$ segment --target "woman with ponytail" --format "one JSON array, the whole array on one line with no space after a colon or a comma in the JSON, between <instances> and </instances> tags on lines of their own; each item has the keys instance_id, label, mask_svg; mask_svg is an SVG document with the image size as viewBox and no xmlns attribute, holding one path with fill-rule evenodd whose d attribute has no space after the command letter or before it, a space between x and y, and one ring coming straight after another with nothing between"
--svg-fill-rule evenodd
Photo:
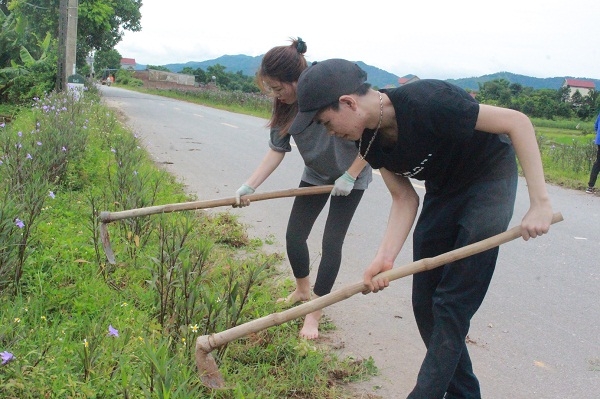
<instances>
[{"instance_id":1,"label":"woman with ponytail","mask_svg":"<svg viewBox=\"0 0 600 399\"><path fill-rule=\"evenodd\" d=\"M257 75L257 82L262 91L273 96L273 111L268 126L270 130L269 150L254 172L236 192L237 206L246 206L251 203L243 195L252 194L262 184L281 163L286 153L292 151L290 141L292 137L305 164L299 187L335 184L330 197L326 194L296 197L289 218L286 235L286 246L288 258L296 281L296 288L288 297L281 300L291 304L311 299L310 260L307 240L315 221L329 200L329 210L322 240L321 258L312 294L316 297L326 295L331 291L340 268L343 242L353 216L366 188L372 179L372 170L363 159L358 157L358 149L354 143L328 135L324 126L315 123L299 134L290 135L288 130L298 111L296 89L299 76L309 66L304 56L307 49L306 43L300 38L292 39L291 45L274 47L265 54ZM300 333L301 338L318 339L318 326L322 311L318 310L307 315Z\"/></svg>"}]
</instances>

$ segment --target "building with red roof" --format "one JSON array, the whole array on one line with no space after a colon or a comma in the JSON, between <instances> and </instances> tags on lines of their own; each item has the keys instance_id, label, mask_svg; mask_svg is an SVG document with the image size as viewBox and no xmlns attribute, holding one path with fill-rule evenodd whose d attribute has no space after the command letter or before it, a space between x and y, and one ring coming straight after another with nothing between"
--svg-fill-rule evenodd
<instances>
[{"instance_id":1,"label":"building with red roof","mask_svg":"<svg viewBox=\"0 0 600 399\"><path fill-rule=\"evenodd\" d=\"M406 75L404 76L399 78L398 81L399 86L401 86L420 80L418 76L414 75L410 74L411 75Z\"/></svg>"},{"instance_id":2,"label":"building with red roof","mask_svg":"<svg viewBox=\"0 0 600 399\"><path fill-rule=\"evenodd\" d=\"M120 64L122 69L133 70L135 70L136 64L136 63L135 59L131 58L121 58Z\"/></svg>"},{"instance_id":3,"label":"building with red roof","mask_svg":"<svg viewBox=\"0 0 600 399\"><path fill-rule=\"evenodd\" d=\"M588 95L591 90L595 90L595 82L588 80L575 79L569 78L565 78L565 82L563 83L563 87L568 87L570 91L570 97L572 97L575 92L579 92L584 97Z\"/></svg>"}]
</instances>

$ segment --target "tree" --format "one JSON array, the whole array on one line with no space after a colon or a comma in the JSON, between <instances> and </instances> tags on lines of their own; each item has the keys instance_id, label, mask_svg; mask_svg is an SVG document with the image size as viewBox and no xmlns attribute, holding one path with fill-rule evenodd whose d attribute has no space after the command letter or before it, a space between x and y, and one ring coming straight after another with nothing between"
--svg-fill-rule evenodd
<instances>
[{"instance_id":1,"label":"tree","mask_svg":"<svg viewBox=\"0 0 600 399\"><path fill-rule=\"evenodd\" d=\"M0 8L0 25L2 29L0 31L0 67L7 67L11 66L11 61L16 61L20 60L20 53L22 48L33 49L36 43L40 42L42 38L46 37L48 32L44 32L40 35L40 31L33 29L26 16L12 13L5 6Z\"/></svg>"},{"instance_id":2,"label":"tree","mask_svg":"<svg viewBox=\"0 0 600 399\"><path fill-rule=\"evenodd\" d=\"M0 32L0 97L7 98L8 85L13 92L9 98L25 100L33 93L42 88L53 87L56 76L57 64L58 20L60 0L0 0L0 24L2 28ZM141 30L140 19L141 0L79 0L78 18L77 65L84 67L87 55L94 51L103 52L111 50L120 41L125 30L136 31ZM120 57L117 63L107 55L107 65L120 67ZM44 49L48 36L50 47ZM20 95L16 95L15 90L21 90ZM31 86L37 87L34 91Z\"/></svg>"},{"instance_id":3,"label":"tree","mask_svg":"<svg viewBox=\"0 0 600 399\"><path fill-rule=\"evenodd\" d=\"M197 68L194 72L195 77L195 81L199 83L206 83L207 81L207 76L206 72L202 69L201 68Z\"/></svg>"},{"instance_id":4,"label":"tree","mask_svg":"<svg viewBox=\"0 0 600 399\"><path fill-rule=\"evenodd\" d=\"M100 71L107 68L112 69L119 69L122 56L118 51L114 49L108 50L101 50L97 51L94 58L94 62L95 70L99 72Z\"/></svg>"},{"instance_id":5,"label":"tree","mask_svg":"<svg viewBox=\"0 0 600 399\"><path fill-rule=\"evenodd\" d=\"M558 101L565 103L569 102L570 100L570 88L567 86L562 86L557 92L557 97Z\"/></svg>"},{"instance_id":6,"label":"tree","mask_svg":"<svg viewBox=\"0 0 600 399\"><path fill-rule=\"evenodd\" d=\"M155 70L167 72L171 72L167 67L163 66L151 65L147 65L146 68L148 70L150 69Z\"/></svg>"},{"instance_id":7,"label":"tree","mask_svg":"<svg viewBox=\"0 0 600 399\"><path fill-rule=\"evenodd\" d=\"M180 73L184 74L193 75L195 78L195 82L200 83L206 83L206 72L200 68L193 69L192 67L184 67L181 71Z\"/></svg>"},{"instance_id":8,"label":"tree","mask_svg":"<svg viewBox=\"0 0 600 399\"><path fill-rule=\"evenodd\" d=\"M511 83L509 87L511 94L516 97L517 96L518 96L522 93L524 89L522 85L518 83Z\"/></svg>"},{"instance_id":9,"label":"tree","mask_svg":"<svg viewBox=\"0 0 600 399\"><path fill-rule=\"evenodd\" d=\"M56 76L56 42L49 33L39 37L36 33L31 31L26 18L20 15L6 13L7 8L4 4L0 4L0 56L0 100L15 103L21 103L42 95L53 87Z\"/></svg>"},{"instance_id":10,"label":"tree","mask_svg":"<svg viewBox=\"0 0 600 399\"><path fill-rule=\"evenodd\" d=\"M224 88L228 86L230 80L229 76L225 72L226 67L220 64L216 64L208 67L206 73L207 73L208 79L216 81L217 86Z\"/></svg>"},{"instance_id":11,"label":"tree","mask_svg":"<svg viewBox=\"0 0 600 399\"><path fill-rule=\"evenodd\" d=\"M120 42L125 31L141 31L141 0L79 0L77 39L77 64L84 65L86 56L94 50L110 50ZM10 12L25 18L31 31L43 38L48 31L55 38L58 34L58 20L60 0L11 0L8 4L6 0L1 0L0 7L3 5Z\"/></svg>"},{"instance_id":12,"label":"tree","mask_svg":"<svg viewBox=\"0 0 600 399\"><path fill-rule=\"evenodd\" d=\"M505 79L494 79L496 80L489 81L479 85L479 91L478 96L481 100L491 104L508 107L510 106L512 95L510 87L510 82Z\"/></svg>"},{"instance_id":13,"label":"tree","mask_svg":"<svg viewBox=\"0 0 600 399\"><path fill-rule=\"evenodd\" d=\"M136 32L141 30L141 17L140 8L142 4L142 0L79 0L78 25L78 57L82 53L83 57L93 50L108 50L114 48L115 45L121 41L125 30Z\"/></svg>"},{"instance_id":14,"label":"tree","mask_svg":"<svg viewBox=\"0 0 600 399\"><path fill-rule=\"evenodd\" d=\"M186 66L180 72L181 74L194 75L194 69L192 67Z\"/></svg>"}]
</instances>

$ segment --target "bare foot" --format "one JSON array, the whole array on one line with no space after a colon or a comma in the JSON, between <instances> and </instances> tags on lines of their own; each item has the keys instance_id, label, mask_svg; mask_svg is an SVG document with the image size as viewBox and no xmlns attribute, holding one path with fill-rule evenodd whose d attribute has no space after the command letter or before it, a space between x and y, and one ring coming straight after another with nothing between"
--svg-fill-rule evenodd
<instances>
[{"instance_id":1,"label":"bare foot","mask_svg":"<svg viewBox=\"0 0 600 399\"><path fill-rule=\"evenodd\" d=\"M309 300L310 300L310 292L306 293L305 292L301 292L297 289L290 294L285 298L281 298L277 299L276 303L284 303L288 305L292 305L297 303L299 302L303 302Z\"/></svg>"},{"instance_id":2,"label":"bare foot","mask_svg":"<svg viewBox=\"0 0 600 399\"><path fill-rule=\"evenodd\" d=\"M304 324L299 334L301 338L304 338L309 340L313 340L318 338L319 334L318 328L320 319L322 314L322 310L317 310L317 311L310 313L305 317Z\"/></svg>"},{"instance_id":3,"label":"bare foot","mask_svg":"<svg viewBox=\"0 0 600 399\"><path fill-rule=\"evenodd\" d=\"M288 305L292 305L300 302L307 301L311 299L311 290L309 276L304 278L296 278L296 289L289 295L285 298L280 298L275 302L280 303L284 303Z\"/></svg>"}]
</instances>

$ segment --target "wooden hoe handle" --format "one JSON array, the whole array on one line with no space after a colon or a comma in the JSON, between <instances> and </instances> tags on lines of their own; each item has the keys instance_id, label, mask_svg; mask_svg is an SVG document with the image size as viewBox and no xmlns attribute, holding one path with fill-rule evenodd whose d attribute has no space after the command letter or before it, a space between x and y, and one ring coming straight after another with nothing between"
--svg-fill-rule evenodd
<instances>
[{"instance_id":1,"label":"wooden hoe handle","mask_svg":"<svg viewBox=\"0 0 600 399\"><path fill-rule=\"evenodd\" d=\"M229 197L227 198L169 204L146 207L114 212L105 211L101 212L99 218L102 223L107 223L128 218L180 211L212 208L223 206L231 206L236 204L236 197ZM243 196L244 199L249 199L252 201L260 201L270 199L299 196L303 195L322 194L329 193L333 189L333 185L327 185L325 186L313 186L260 193Z\"/></svg>"},{"instance_id":2,"label":"wooden hoe handle","mask_svg":"<svg viewBox=\"0 0 600 399\"><path fill-rule=\"evenodd\" d=\"M206 336L207 340L204 350L208 351L221 346L231 341L265 329L306 315L348 298L365 290L365 284L361 281L339 289L328 294L281 312L272 314L256 319L221 332ZM434 269L440 266L487 250L521 237L521 226L515 226L509 230L478 242L439 255L431 258L427 258L397 267L377 275L373 279L389 278L390 281L423 271ZM559 213L555 213L552 220L552 224L562 221L564 217Z\"/></svg>"}]
</instances>

